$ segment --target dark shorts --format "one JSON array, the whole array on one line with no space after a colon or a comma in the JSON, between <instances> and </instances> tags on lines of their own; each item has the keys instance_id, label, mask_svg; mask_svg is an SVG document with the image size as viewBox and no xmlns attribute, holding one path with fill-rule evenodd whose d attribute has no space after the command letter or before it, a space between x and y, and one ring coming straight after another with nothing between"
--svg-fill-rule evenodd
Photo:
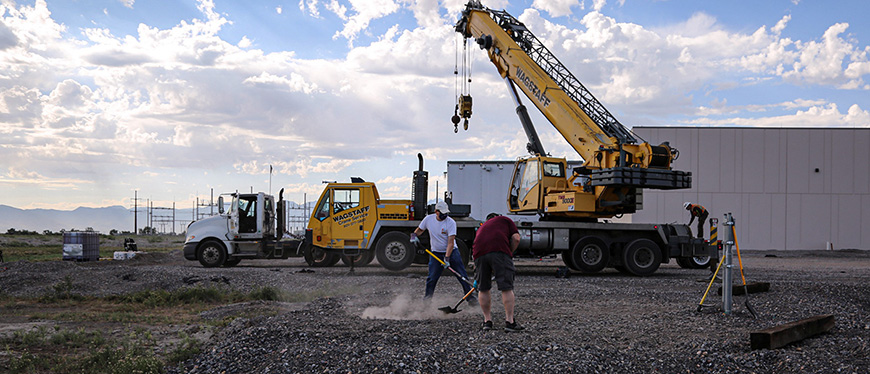
<instances>
[{"instance_id":1,"label":"dark shorts","mask_svg":"<svg viewBox=\"0 0 870 374\"><path fill-rule=\"evenodd\" d=\"M511 257L505 253L501 252L494 252L483 255L482 257L475 259L475 266L477 270L476 279L479 291L488 291L492 288L492 284L491 280L494 276L497 284L498 290L503 291L513 290L513 285L515 273L515 268Z\"/></svg>"}]
</instances>

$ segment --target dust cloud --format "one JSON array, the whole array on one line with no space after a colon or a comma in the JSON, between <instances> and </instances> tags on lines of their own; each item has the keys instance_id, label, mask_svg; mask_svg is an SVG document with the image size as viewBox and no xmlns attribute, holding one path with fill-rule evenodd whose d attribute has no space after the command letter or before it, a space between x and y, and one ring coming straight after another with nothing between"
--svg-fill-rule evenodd
<instances>
[{"instance_id":1,"label":"dust cloud","mask_svg":"<svg viewBox=\"0 0 870 374\"><path fill-rule=\"evenodd\" d=\"M445 296L441 297L436 296L429 300L425 300L418 295L399 294L388 306L382 307L369 307L364 310L361 318L372 319L405 320L415 320L444 319L449 318L450 314L447 314L437 308L447 306L454 307L460 298L449 298ZM478 312L480 307L471 307L464 302L457 308L464 312L477 310Z\"/></svg>"}]
</instances>

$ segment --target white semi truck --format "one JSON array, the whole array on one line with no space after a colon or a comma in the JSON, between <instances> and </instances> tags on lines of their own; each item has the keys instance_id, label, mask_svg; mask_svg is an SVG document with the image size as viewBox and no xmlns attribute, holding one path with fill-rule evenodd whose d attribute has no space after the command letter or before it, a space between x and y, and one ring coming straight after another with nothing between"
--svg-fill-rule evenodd
<instances>
[{"instance_id":1,"label":"white semi truck","mask_svg":"<svg viewBox=\"0 0 870 374\"><path fill-rule=\"evenodd\" d=\"M198 260L204 267L235 266L243 259L283 259L302 256L301 239L291 238L285 235L286 221L284 212L283 193L282 188L277 205L273 196L261 192L249 194L232 193L220 195L218 199L219 214L214 216L193 222L188 226L186 239L183 249L184 257L189 260ZM231 199L229 210L225 211L225 196Z\"/></svg>"}]
</instances>

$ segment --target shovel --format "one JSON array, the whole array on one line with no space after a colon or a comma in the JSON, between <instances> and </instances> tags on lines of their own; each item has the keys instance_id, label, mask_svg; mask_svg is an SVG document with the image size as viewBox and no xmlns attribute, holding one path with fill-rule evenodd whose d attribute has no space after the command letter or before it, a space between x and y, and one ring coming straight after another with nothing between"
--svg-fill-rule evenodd
<instances>
[{"instance_id":1,"label":"shovel","mask_svg":"<svg viewBox=\"0 0 870 374\"><path fill-rule=\"evenodd\" d=\"M743 282L744 292L746 298L744 304L747 309L752 315L756 320L758 317L757 313L754 309L749 302L749 294L743 270L742 261L739 248L739 244L736 238L736 231L733 225L732 228L732 232L737 252L738 259L741 276Z\"/></svg>"},{"instance_id":2,"label":"shovel","mask_svg":"<svg viewBox=\"0 0 870 374\"><path fill-rule=\"evenodd\" d=\"M465 277L460 274L455 270L451 267L446 267L451 271L460 279L470 285L474 288L474 284L469 280ZM443 265L445 265L445 262L439 258L433 253L430 250L426 249L425 251L431 256L437 260L437 261Z\"/></svg>"},{"instance_id":3,"label":"shovel","mask_svg":"<svg viewBox=\"0 0 870 374\"><path fill-rule=\"evenodd\" d=\"M456 303L456 305L452 307L448 306L446 306L438 308L438 309L446 314L453 314L462 311L457 309L459 305L469 297L476 289L476 288L472 286L472 287L466 295Z\"/></svg>"},{"instance_id":4,"label":"shovel","mask_svg":"<svg viewBox=\"0 0 870 374\"><path fill-rule=\"evenodd\" d=\"M456 308L464 301L476 290L476 285L470 281L465 277L461 275L455 270L451 267L446 267L453 272L457 277L471 286L471 289L467 292L465 296L457 302L455 306L445 306L437 309L447 314L453 314L461 311ZM425 251L443 265L445 264L445 262L432 253L430 250L426 249Z\"/></svg>"}]
</instances>

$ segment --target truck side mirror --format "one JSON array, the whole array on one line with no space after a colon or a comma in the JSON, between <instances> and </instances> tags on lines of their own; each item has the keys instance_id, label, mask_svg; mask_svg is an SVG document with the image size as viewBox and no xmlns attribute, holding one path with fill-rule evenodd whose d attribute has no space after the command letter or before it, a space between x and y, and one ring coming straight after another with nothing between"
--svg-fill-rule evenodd
<instances>
[{"instance_id":1,"label":"truck side mirror","mask_svg":"<svg viewBox=\"0 0 870 374\"><path fill-rule=\"evenodd\" d=\"M223 196L219 196L218 201L218 208L219 214L223 214L224 212L224 201Z\"/></svg>"}]
</instances>

